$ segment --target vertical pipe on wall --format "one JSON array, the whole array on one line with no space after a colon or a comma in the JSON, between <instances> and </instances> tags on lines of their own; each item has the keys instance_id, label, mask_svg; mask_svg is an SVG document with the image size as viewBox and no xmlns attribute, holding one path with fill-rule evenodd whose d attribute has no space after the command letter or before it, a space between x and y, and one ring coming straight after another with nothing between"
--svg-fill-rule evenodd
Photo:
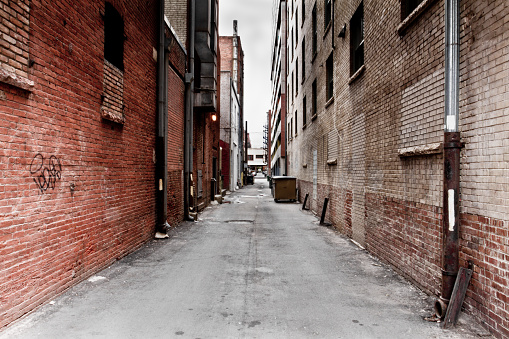
<instances>
[{"instance_id":1,"label":"vertical pipe on wall","mask_svg":"<svg viewBox=\"0 0 509 339\"><path fill-rule=\"evenodd\" d=\"M445 108L444 131L444 168L443 191L443 257L442 282L440 299L435 304L435 310L438 316L443 318L454 287L459 267L459 246L458 242L459 228L459 216L460 150L462 145L458 128L459 120L459 25L460 18L459 11L459 0L445 0Z\"/></svg>"},{"instance_id":2,"label":"vertical pipe on wall","mask_svg":"<svg viewBox=\"0 0 509 339\"><path fill-rule=\"evenodd\" d=\"M156 209L157 219L156 232L165 234L169 226L167 223L167 131L168 117L167 102L168 98L167 94L168 84L168 53L166 53L166 44L164 12L164 0L159 0L159 15L158 19L159 23L158 27L159 31L158 51L157 56L157 95L158 99L157 108L157 124L156 147L156 169L157 205Z\"/></svg>"},{"instance_id":3,"label":"vertical pipe on wall","mask_svg":"<svg viewBox=\"0 0 509 339\"><path fill-rule=\"evenodd\" d=\"M190 18L188 27L189 45L188 70L185 77L186 88L185 97L185 119L184 142L184 220L195 220L189 216L190 207L194 205L194 201L191 197L191 177L193 169L193 129L194 111L193 107L194 79L195 38L195 0L189 0L189 8Z\"/></svg>"}]
</instances>

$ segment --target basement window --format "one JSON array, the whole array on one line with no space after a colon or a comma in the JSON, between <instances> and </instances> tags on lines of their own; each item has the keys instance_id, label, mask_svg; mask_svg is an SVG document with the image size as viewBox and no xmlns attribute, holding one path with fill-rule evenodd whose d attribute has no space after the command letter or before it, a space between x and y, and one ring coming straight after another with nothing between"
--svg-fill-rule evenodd
<instances>
[{"instance_id":1,"label":"basement window","mask_svg":"<svg viewBox=\"0 0 509 339\"><path fill-rule=\"evenodd\" d=\"M106 2L105 4L104 27L105 40L104 47L104 58L114 66L123 71L124 69L123 55L124 49L124 22L119 12L110 3Z\"/></svg>"}]
</instances>

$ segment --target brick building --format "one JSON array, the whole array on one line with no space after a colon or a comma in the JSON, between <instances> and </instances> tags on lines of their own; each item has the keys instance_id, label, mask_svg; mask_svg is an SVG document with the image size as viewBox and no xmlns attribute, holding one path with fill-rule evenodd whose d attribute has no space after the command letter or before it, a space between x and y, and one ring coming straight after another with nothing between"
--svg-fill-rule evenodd
<instances>
[{"instance_id":1,"label":"brick building","mask_svg":"<svg viewBox=\"0 0 509 339\"><path fill-rule=\"evenodd\" d=\"M243 142L244 130L243 124L244 118L243 112L244 92L244 53L242 48L241 39L238 35L237 24L236 19L233 23L233 36L221 36L219 39L219 48L221 52L221 123L220 139L223 150L222 165L223 183L223 187L231 191L242 186L242 179L244 152Z\"/></svg>"},{"instance_id":2,"label":"brick building","mask_svg":"<svg viewBox=\"0 0 509 339\"><path fill-rule=\"evenodd\" d=\"M185 220L205 208L219 191L220 169L220 143L219 130L220 118L219 114L220 108L218 92L220 91L220 55L218 45L218 0L198 0L194 1L180 0L164 0L166 15L171 17L175 22L175 30L178 35L182 34L184 43L188 52L187 56L185 108L184 131L184 147L183 151L184 165L183 179L184 183L184 210Z\"/></svg>"},{"instance_id":3,"label":"brick building","mask_svg":"<svg viewBox=\"0 0 509 339\"><path fill-rule=\"evenodd\" d=\"M168 209L164 220L173 225L181 221L184 215L183 166L184 101L186 64L186 51L168 23L164 24L159 15L159 2L154 0L69 1L57 0L46 2L22 0L16 1L2 0L0 8L0 30L2 35L0 50L0 328L142 245L154 236L159 210ZM168 80L167 95L171 99L163 109L167 111L166 126L157 125L158 107L158 55L168 56L167 74L161 77ZM156 167L165 159L156 149L156 130L168 131L165 170L159 183ZM168 44L165 53L158 54L159 26L163 28ZM166 209L159 204L158 192L167 187Z\"/></svg>"},{"instance_id":4,"label":"brick building","mask_svg":"<svg viewBox=\"0 0 509 339\"><path fill-rule=\"evenodd\" d=\"M288 95L287 80L290 73L287 72L288 66L288 54L291 50L287 48L288 32L288 15L291 11L287 9L288 4L286 0L275 0L273 10L273 26L272 43L271 70L271 112L269 122L269 131L270 147L268 151L270 158L269 165L272 176L287 175L287 133L286 126L288 104L287 106Z\"/></svg>"},{"instance_id":5,"label":"brick building","mask_svg":"<svg viewBox=\"0 0 509 339\"><path fill-rule=\"evenodd\" d=\"M407 278L429 293L439 295L442 279L443 201L444 159L443 155L445 94L444 23L444 0L402 1L347 0L330 1L289 0L287 4L287 39L288 69L286 138L289 175L297 176L300 195L310 193L312 210L320 212L325 198L330 198L326 217L339 230L394 267ZM464 304L467 311L477 317L498 337L509 337L509 310L506 303L509 297L508 235L509 215L509 145L507 141L509 133L509 99L507 95L509 61L507 31L509 4L502 0L491 1L465 0L460 5L460 70L459 129L464 146L461 151L460 166L459 265L465 268L471 261L474 271ZM275 109L272 120L279 115Z\"/></svg>"}]
</instances>

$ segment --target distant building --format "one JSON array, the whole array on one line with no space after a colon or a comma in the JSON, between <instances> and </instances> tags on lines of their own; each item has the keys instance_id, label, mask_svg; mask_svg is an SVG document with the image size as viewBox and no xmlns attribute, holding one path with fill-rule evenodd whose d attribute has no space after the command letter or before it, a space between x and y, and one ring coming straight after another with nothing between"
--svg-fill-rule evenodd
<instances>
[{"instance_id":1,"label":"distant building","mask_svg":"<svg viewBox=\"0 0 509 339\"><path fill-rule=\"evenodd\" d=\"M269 149L271 173L274 176L287 174L286 153L286 144L287 140L286 136L287 94L287 30L287 4L286 0L274 0L273 17L272 53L271 64L271 117L269 123L269 128L270 132L269 139L270 149Z\"/></svg>"},{"instance_id":2,"label":"distant building","mask_svg":"<svg viewBox=\"0 0 509 339\"><path fill-rule=\"evenodd\" d=\"M257 172L266 171L267 169L267 163L265 154L265 150L262 148L248 148L248 169L251 173L252 171Z\"/></svg>"},{"instance_id":3,"label":"distant building","mask_svg":"<svg viewBox=\"0 0 509 339\"><path fill-rule=\"evenodd\" d=\"M244 150L243 143L244 135L243 120L244 122L243 109L244 79L244 53L242 49L241 39L238 35L237 25L237 21L233 21L233 36L221 36L219 39L219 46L221 54L221 120L220 143L222 150L222 181L223 188L233 191L238 187L242 187L242 175L244 168Z\"/></svg>"}]
</instances>

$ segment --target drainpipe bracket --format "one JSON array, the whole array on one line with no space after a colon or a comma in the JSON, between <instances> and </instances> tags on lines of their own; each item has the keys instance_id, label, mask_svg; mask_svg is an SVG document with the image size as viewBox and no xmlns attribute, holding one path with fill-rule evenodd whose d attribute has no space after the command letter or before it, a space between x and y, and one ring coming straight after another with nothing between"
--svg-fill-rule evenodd
<instances>
[{"instance_id":1,"label":"drainpipe bracket","mask_svg":"<svg viewBox=\"0 0 509 339\"><path fill-rule=\"evenodd\" d=\"M444 148L449 148L447 149L456 148L464 148L465 144L464 142L455 141L451 141L449 142L445 142L443 145Z\"/></svg>"}]
</instances>

